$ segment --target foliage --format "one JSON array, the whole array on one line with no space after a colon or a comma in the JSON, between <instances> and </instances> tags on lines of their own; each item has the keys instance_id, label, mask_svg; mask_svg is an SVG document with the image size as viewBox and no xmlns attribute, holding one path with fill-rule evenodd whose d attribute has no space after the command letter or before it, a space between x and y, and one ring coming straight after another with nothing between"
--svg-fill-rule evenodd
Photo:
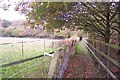
<instances>
[{"instance_id":1,"label":"foliage","mask_svg":"<svg viewBox=\"0 0 120 80\"><path fill-rule=\"evenodd\" d=\"M115 23L118 23L117 17L119 13L118 12L117 8L119 4L114 2L109 3L107 2L100 3L98 2L91 2L93 3L87 2L88 3L82 2L58 2L60 3L52 2L44 2L46 3L38 2L27 2L25 3L23 2L17 5L19 5L16 10L21 12L27 15L28 17L28 19L33 20L33 24L40 23L41 23L46 27L47 31L53 31L49 29L60 28L64 26L69 28L75 30L75 26L79 26L78 29L83 29L88 32L90 33L94 33L94 35L96 35L102 38L105 42L109 42L110 37L114 31L119 31L120 29L118 28L119 26Z\"/></svg>"},{"instance_id":2,"label":"foliage","mask_svg":"<svg viewBox=\"0 0 120 80\"><path fill-rule=\"evenodd\" d=\"M83 42L81 41L76 45L75 49L77 50L75 50L77 54L87 54L88 52L88 51Z\"/></svg>"},{"instance_id":3,"label":"foliage","mask_svg":"<svg viewBox=\"0 0 120 80\"><path fill-rule=\"evenodd\" d=\"M4 29L4 32L2 34L6 36L10 36L12 33L12 31L16 28L11 27L7 27L9 28Z\"/></svg>"},{"instance_id":4,"label":"foliage","mask_svg":"<svg viewBox=\"0 0 120 80\"><path fill-rule=\"evenodd\" d=\"M2 27L5 28L9 27L11 24L11 22L7 20L3 20L2 23Z\"/></svg>"},{"instance_id":5,"label":"foliage","mask_svg":"<svg viewBox=\"0 0 120 80\"><path fill-rule=\"evenodd\" d=\"M20 36L20 32L21 34L24 28L22 27L24 26L16 26L18 27L13 26L9 26L9 27L2 29L1 37L2 36Z\"/></svg>"},{"instance_id":6,"label":"foliage","mask_svg":"<svg viewBox=\"0 0 120 80\"><path fill-rule=\"evenodd\" d=\"M86 17L83 17L83 21L84 23L85 24L81 23L83 27L83 29L89 31L89 32L93 32L94 34L95 35L96 35L102 38L102 40L103 38L105 42L109 42L110 37L114 31L113 29L114 25L116 25L115 23L117 19L118 12L116 12L117 7L117 3L81 3L84 7L84 9L87 9L85 11L87 15L83 15Z\"/></svg>"},{"instance_id":7,"label":"foliage","mask_svg":"<svg viewBox=\"0 0 120 80\"><path fill-rule=\"evenodd\" d=\"M14 36L19 36L20 34L23 30L20 26L19 28L17 28L13 30L11 35Z\"/></svg>"},{"instance_id":8,"label":"foliage","mask_svg":"<svg viewBox=\"0 0 120 80\"><path fill-rule=\"evenodd\" d=\"M59 28L63 26L63 24L64 26L67 21L68 23L68 20L66 18L67 16L63 14L68 14L68 13L76 3L60 2L59 3L53 2L55 3L51 2L47 2L43 3L39 2L30 2L32 3L28 2L30 3L26 3L24 4L20 3L17 5L21 5L16 7L18 8L15 10L20 11L21 11L21 12L26 14L27 15L29 19L34 20L33 23L36 24L41 23L47 27L46 29L49 27ZM26 6L24 5L29 5L29 8L28 6L24 7L22 7L23 5ZM31 9L28 13L24 13L29 10L30 8ZM22 12L24 8L25 9L27 9L23 11L25 12ZM20 8L21 7L23 8ZM48 25L45 25L46 24Z\"/></svg>"}]
</instances>

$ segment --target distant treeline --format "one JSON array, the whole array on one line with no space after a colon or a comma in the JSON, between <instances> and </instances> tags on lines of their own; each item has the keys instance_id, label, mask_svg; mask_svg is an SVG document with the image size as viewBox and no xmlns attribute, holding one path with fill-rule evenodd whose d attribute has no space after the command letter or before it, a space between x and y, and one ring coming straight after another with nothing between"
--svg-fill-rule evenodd
<instances>
[{"instance_id":1,"label":"distant treeline","mask_svg":"<svg viewBox=\"0 0 120 80\"><path fill-rule=\"evenodd\" d=\"M49 36L0 36L1 37L13 37L26 38L42 38L55 39L65 39L65 37L63 36L51 36L53 37Z\"/></svg>"}]
</instances>

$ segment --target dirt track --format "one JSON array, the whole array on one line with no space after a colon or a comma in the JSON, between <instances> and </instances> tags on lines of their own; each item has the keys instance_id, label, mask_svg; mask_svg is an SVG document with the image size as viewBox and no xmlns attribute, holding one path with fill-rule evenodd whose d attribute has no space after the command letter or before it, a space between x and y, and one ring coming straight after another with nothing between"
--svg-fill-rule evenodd
<instances>
[{"instance_id":1,"label":"dirt track","mask_svg":"<svg viewBox=\"0 0 120 80\"><path fill-rule=\"evenodd\" d=\"M64 77L65 78L97 78L98 77L98 73L94 66L94 64L90 56L86 54L76 54L72 56L71 55L69 62L68 63L68 67L65 72Z\"/></svg>"}]
</instances>

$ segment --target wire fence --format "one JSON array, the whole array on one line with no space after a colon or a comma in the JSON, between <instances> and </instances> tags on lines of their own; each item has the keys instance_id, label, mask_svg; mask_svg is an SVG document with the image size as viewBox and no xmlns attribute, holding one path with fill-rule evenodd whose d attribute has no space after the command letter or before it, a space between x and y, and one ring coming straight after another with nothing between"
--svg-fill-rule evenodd
<instances>
[{"instance_id":1,"label":"wire fence","mask_svg":"<svg viewBox=\"0 0 120 80\"><path fill-rule=\"evenodd\" d=\"M5 68L10 68L10 70L3 71L6 73L3 74L3 78L9 79L12 78L46 78L48 71L50 63L50 60L51 58L45 56L43 57L42 57L38 59L33 60L29 62L27 62L20 64L18 64L11 66ZM6 75L9 77L4 77Z\"/></svg>"},{"instance_id":2,"label":"wire fence","mask_svg":"<svg viewBox=\"0 0 120 80\"><path fill-rule=\"evenodd\" d=\"M23 39L19 40L19 42L12 40L12 43L8 43L9 41L9 39L7 43L9 44L6 44L6 42L2 41L5 42L1 44L3 45L0 45L0 49L1 53L0 55L3 57L0 57L2 60L2 64L6 63L8 62L6 61L11 62L19 60L28 58L40 55L41 53L42 55L44 51L46 51L50 52L52 49L50 46L52 42L53 41L50 41L46 39L34 40L32 39L28 41L29 40L27 40Z\"/></svg>"},{"instance_id":3,"label":"wire fence","mask_svg":"<svg viewBox=\"0 0 120 80\"><path fill-rule=\"evenodd\" d=\"M57 48L56 50L54 49L54 51L51 49L50 48L55 48L57 47L56 44L57 44L55 40L54 42L53 40L49 42L50 41L45 39L43 40L33 40L29 42L24 43L24 41L18 43L10 44L0 45L1 49L2 47L2 52L6 54L2 54L3 57L0 58L3 62L0 66L2 77L3 78L7 80L13 78L63 78L64 73L67 68L67 64L69 60L69 57L74 54L75 50L75 45L78 43L75 41L76 42L72 41L72 43L68 45L70 46L63 47L59 49ZM88 43L85 43L88 45L86 45L93 55L93 59L97 59L95 60L94 60L97 64L96 68L97 66L99 70L104 71L104 76L108 78L115 78L113 79L119 78L119 73L118 68L120 68L120 64L116 59L111 56L110 55L111 54L108 48L107 52L104 49L106 46L102 44L99 44L100 46L99 45L100 48L98 48L98 46L97 42L89 40L88 39ZM47 56L45 56L44 52L51 54L55 54L54 55L52 58ZM117 67L117 69L112 70L111 67ZM103 53L108 53L110 54L108 55ZM103 47L102 49L101 49L101 45ZM99 63L96 62L96 60L99 62ZM16 49L15 50L15 51L12 50ZM8 51L8 52L6 51L7 49ZM19 51L20 49L21 53ZM116 71L118 72L113 72ZM27 51L28 49L28 53ZM37 51L38 49L38 53ZM6 57L7 55L7 59ZM17 53L18 52L20 53Z\"/></svg>"},{"instance_id":4,"label":"wire fence","mask_svg":"<svg viewBox=\"0 0 120 80\"><path fill-rule=\"evenodd\" d=\"M10 78L45 78L47 75L51 58L43 55L45 51L49 53L56 49L53 44L53 40L45 39L30 39L18 38L20 39L16 38L18 39L3 39L3 41L0 41L0 52L1 50L0 56L1 54L0 59L2 63L0 63L0 74L1 78L7 78L5 79Z\"/></svg>"}]
</instances>

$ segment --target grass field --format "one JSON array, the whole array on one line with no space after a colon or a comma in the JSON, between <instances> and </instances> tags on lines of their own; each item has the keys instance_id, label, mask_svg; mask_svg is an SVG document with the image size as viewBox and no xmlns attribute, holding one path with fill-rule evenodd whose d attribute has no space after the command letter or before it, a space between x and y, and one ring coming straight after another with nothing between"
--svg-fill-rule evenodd
<instances>
[{"instance_id":1,"label":"grass field","mask_svg":"<svg viewBox=\"0 0 120 80\"><path fill-rule=\"evenodd\" d=\"M50 47L52 40L45 39L41 39L27 38L0 38L0 61L1 61L0 65L3 64L9 63L11 62L20 60L41 55L45 52L51 52L56 49L54 48L55 49L50 48ZM33 66L14 76L12 77L16 78L15 77L19 78L23 77L24 78L33 78L37 77L42 78L46 77L49 66L50 60L52 58L45 56L42 58L35 59L27 62L26 62L11 66L3 68L0 69L1 71L0 76L2 76L2 78L7 78L11 76L17 72L25 68L34 64L35 64L37 65ZM17 43L19 42L27 42L25 43ZM12 44L7 44L10 43ZM45 47L44 45L45 43Z\"/></svg>"}]
</instances>

